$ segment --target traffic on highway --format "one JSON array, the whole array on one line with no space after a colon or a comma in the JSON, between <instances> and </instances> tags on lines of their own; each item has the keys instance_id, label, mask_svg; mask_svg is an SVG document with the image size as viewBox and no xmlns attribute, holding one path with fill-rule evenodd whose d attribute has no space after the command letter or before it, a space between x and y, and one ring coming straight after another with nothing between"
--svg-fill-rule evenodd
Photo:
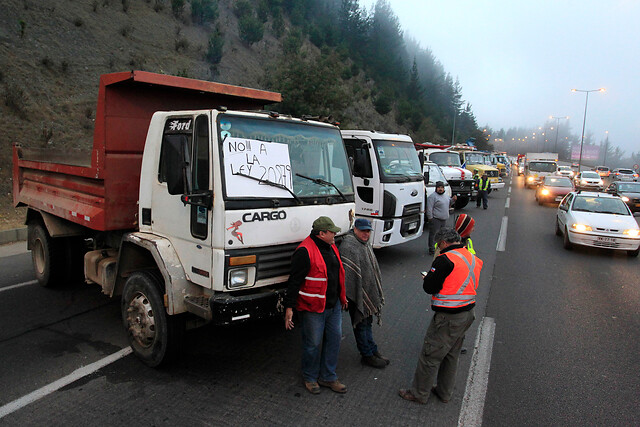
<instances>
[{"instance_id":1,"label":"traffic on highway","mask_svg":"<svg viewBox=\"0 0 640 427\"><path fill-rule=\"evenodd\" d=\"M525 167L520 177L517 161L501 179L505 186L489 193L489 209L477 209L473 203L452 212L450 227L456 214L464 213L474 218L474 250L484 263L477 292L476 319L465 338L452 398L447 403L434 399L421 406L398 398L397 389L410 382L432 312L429 296L422 289L421 272L429 269L433 259L427 252L427 228L415 239L376 251L385 297L381 326L373 325L378 344L391 363L382 370L361 364L349 320L344 321L337 372L350 391L343 395L324 390L317 397L306 392L299 382L300 332L284 330L281 317L228 326L213 325L188 330L176 361L159 368L151 368L131 352L130 341L122 329L121 303L103 294L101 287L75 279L55 287L41 287L24 241L0 247L1 356L3 392L0 402L0 420L7 425L76 424L120 424L289 425L347 422L354 425L442 425L634 425L638 417L640 378L633 374L638 366L638 261L640 243L637 177L618 179L598 176L598 192L579 188L587 171L569 176L560 168L548 172L550 160L536 159L534 167ZM445 174L433 170L436 163L424 161L431 178L443 179Z\"/></svg>"}]
</instances>

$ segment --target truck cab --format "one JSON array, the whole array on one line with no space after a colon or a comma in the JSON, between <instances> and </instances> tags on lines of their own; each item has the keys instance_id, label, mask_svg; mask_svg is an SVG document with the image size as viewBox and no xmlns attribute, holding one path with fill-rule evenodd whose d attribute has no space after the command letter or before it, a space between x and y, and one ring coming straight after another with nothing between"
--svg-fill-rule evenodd
<instances>
[{"instance_id":1,"label":"truck cab","mask_svg":"<svg viewBox=\"0 0 640 427\"><path fill-rule=\"evenodd\" d=\"M369 219L373 228L371 239L373 247L377 248L399 244L418 238L422 233L422 220L425 209L424 192L424 179L418 157L410 137L405 135L379 133L374 131L352 130L342 130L341 134L349 157L352 161L356 203L356 216Z\"/></svg>"},{"instance_id":2,"label":"truck cab","mask_svg":"<svg viewBox=\"0 0 640 427\"><path fill-rule=\"evenodd\" d=\"M459 155L464 168L470 171L475 178L480 178L485 172L491 183L491 190L498 190L504 188L505 184L501 177L498 169L492 165L486 153L468 150L460 150Z\"/></svg>"},{"instance_id":3,"label":"truck cab","mask_svg":"<svg viewBox=\"0 0 640 427\"><path fill-rule=\"evenodd\" d=\"M474 183L472 175L469 171L463 168L460 162L460 158L456 152L440 148L424 148L430 146L430 144L416 144L416 148L421 158L424 159L423 172L426 173L431 170L431 166L426 163L431 162L439 166L447 181L451 190L452 195L456 195L457 199L454 205L455 209L463 209L475 195Z\"/></svg>"}]
</instances>

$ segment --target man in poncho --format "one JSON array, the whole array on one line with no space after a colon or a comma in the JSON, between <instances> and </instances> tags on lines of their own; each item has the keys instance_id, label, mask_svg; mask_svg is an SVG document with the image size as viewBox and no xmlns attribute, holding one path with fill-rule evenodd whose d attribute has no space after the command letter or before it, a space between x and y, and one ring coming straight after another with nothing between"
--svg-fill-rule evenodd
<instances>
[{"instance_id":1,"label":"man in poncho","mask_svg":"<svg viewBox=\"0 0 640 427\"><path fill-rule=\"evenodd\" d=\"M380 325L380 314L384 301L381 283L381 273L371 245L368 243L372 229L370 220L359 218L354 222L354 227L345 237L340 245L340 253L345 271L345 280L347 300L357 346L362 357L361 362L371 367L380 368L386 367L390 362L378 352L378 348L373 338L372 331L373 316L377 316Z\"/></svg>"}]
</instances>

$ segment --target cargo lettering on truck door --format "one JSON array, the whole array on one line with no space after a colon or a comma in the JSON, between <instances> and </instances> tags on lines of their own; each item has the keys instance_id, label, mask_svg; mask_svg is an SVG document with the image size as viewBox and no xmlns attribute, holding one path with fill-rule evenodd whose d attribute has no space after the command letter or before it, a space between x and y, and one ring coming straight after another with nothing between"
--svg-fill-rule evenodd
<instances>
[{"instance_id":1,"label":"cargo lettering on truck door","mask_svg":"<svg viewBox=\"0 0 640 427\"><path fill-rule=\"evenodd\" d=\"M152 228L153 232L167 237L172 243L183 265L186 276L191 281L207 288L212 288L212 245L211 241L213 216L211 208L194 204L184 204L181 198L188 188L191 194L207 192L211 189L210 132L210 119L208 115L200 115L195 118L168 118L165 124L159 161L158 184L153 188L154 194L152 200ZM166 152L170 140L179 138L184 141L183 148L185 188L173 189L168 188L164 177L168 168L183 168L178 162L172 162Z\"/></svg>"}]
</instances>

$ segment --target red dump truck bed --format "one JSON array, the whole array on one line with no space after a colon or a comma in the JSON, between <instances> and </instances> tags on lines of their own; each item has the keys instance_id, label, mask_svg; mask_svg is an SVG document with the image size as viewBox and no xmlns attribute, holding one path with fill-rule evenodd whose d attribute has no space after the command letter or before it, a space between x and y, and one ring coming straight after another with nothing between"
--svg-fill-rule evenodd
<instances>
[{"instance_id":1,"label":"red dump truck bed","mask_svg":"<svg viewBox=\"0 0 640 427\"><path fill-rule=\"evenodd\" d=\"M29 206L99 231L137 229L137 205L142 157L149 123L154 112L161 111L212 109L220 106L240 110L252 110L261 109L267 104L281 101L281 94L211 82L137 71L101 75L100 81L95 123L93 148L89 159L73 159L71 154L44 149L37 150L13 145L13 197L15 206Z\"/></svg>"}]
</instances>

